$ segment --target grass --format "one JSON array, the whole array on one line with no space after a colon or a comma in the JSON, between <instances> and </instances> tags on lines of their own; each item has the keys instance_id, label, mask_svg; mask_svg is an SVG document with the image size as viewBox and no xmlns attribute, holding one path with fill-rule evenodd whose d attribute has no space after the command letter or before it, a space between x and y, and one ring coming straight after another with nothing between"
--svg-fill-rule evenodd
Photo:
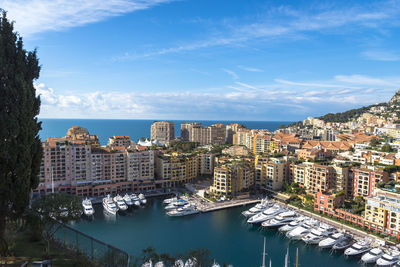
<instances>
[{"instance_id":1,"label":"grass","mask_svg":"<svg viewBox=\"0 0 400 267\"><path fill-rule=\"evenodd\" d=\"M69 250L61 247L58 243L54 242L50 242L50 251L49 255L45 255L45 243L41 240L33 241L28 233L24 232L20 232L13 235L11 247L11 252L14 257L26 257L30 258L30 262L38 260L42 260L51 259L53 266L69 267L82 266L94 266L87 258L87 257L74 251Z\"/></svg>"}]
</instances>

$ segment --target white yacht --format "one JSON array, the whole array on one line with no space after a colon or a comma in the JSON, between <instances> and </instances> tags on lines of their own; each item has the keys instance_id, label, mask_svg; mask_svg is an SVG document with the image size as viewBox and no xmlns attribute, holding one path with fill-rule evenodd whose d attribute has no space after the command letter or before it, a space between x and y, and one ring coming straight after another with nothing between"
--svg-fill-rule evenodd
<instances>
[{"instance_id":1,"label":"white yacht","mask_svg":"<svg viewBox=\"0 0 400 267\"><path fill-rule=\"evenodd\" d=\"M142 267L153 267L153 265L151 259L150 260L146 262L143 264L142 263Z\"/></svg>"},{"instance_id":2,"label":"white yacht","mask_svg":"<svg viewBox=\"0 0 400 267\"><path fill-rule=\"evenodd\" d=\"M144 193L143 195L142 193L138 195L138 197L140 201L141 204L146 204L147 202L146 197L145 199Z\"/></svg>"},{"instance_id":3,"label":"white yacht","mask_svg":"<svg viewBox=\"0 0 400 267\"><path fill-rule=\"evenodd\" d=\"M180 259L178 259L178 261L177 259L172 267L184 267L185 263Z\"/></svg>"},{"instance_id":4,"label":"white yacht","mask_svg":"<svg viewBox=\"0 0 400 267\"><path fill-rule=\"evenodd\" d=\"M358 256L367 252L372 249L371 248L370 246L371 244L371 240L367 239L363 239L355 243L344 251L344 255L347 256Z\"/></svg>"},{"instance_id":5,"label":"white yacht","mask_svg":"<svg viewBox=\"0 0 400 267\"><path fill-rule=\"evenodd\" d=\"M194 258L189 258L185 263L184 267L197 267L197 259L193 257Z\"/></svg>"},{"instance_id":6,"label":"white yacht","mask_svg":"<svg viewBox=\"0 0 400 267\"><path fill-rule=\"evenodd\" d=\"M188 204L180 208L174 209L171 210L167 212L167 215L170 216L183 216L187 215L196 214L200 212L198 211L196 206Z\"/></svg>"},{"instance_id":7,"label":"white yacht","mask_svg":"<svg viewBox=\"0 0 400 267\"><path fill-rule=\"evenodd\" d=\"M90 216L94 214L94 211L91 200L87 198L83 199L85 200L82 200L83 211L85 215Z\"/></svg>"},{"instance_id":8,"label":"white yacht","mask_svg":"<svg viewBox=\"0 0 400 267\"><path fill-rule=\"evenodd\" d=\"M248 217L256 215L258 213L262 212L268 208L273 205L273 203L268 201L267 198L260 201L262 202L255 205L255 206L247 210L242 212L242 216L243 215L246 217Z\"/></svg>"},{"instance_id":9,"label":"white yacht","mask_svg":"<svg viewBox=\"0 0 400 267\"><path fill-rule=\"evenodd\" d=\"M385 253L378 259L377 258L376 265L379 266L392 266L398 262L400 261L400 252L396 250L392 250Z\"/></svg>"},{"instance_id":10,"label":"white yacht","mask_svg":"<svg viewBox=\"0 0 400 267\"><path fill-rule=\"evenodd\" d=\"M319 224L321 225L317 228L312 229L309 233L302 237L302 240L307 244L317 244L322 240L334 233L337 232L336 228L326 224Z\"/></svg>"},{"instance_id":11,"label":"white yacht","mask_svg":"<svg viewBox=\"0 0 400 267\"><path fill-rule=\"evenodd\" d=\"M178 198L177 197L173 197L173 198L164 199L163 202L163 204L171 204L169 203L174 202L178 201Z\"/></svg>"},{"instance_id":12,"label":"white yacht","mask_svg":"<svg viewBox=\"0 0 400 267\"><path fill-rule=\"evenodd\" d=\"M276 204L275 205L255 215L254 215L247 220L248 223L257 224L261 223L269 219L271 219L275 216L281 213L287 211L280 206Z\"/></svg>"},{"instance_id":13,"label":"white yacht","mask_svg":"<svg viewBox=\"0 0 400 267\"><path fill-rule=\"evenodd\" d=\"M366 264L371 264L376 262L384 253L384 252L381 248L377 247L370 250L370 251L366 253L361 257L361 261Z\"/></svg>"},{"instance_id":14,"label":"white yacht","mask_svg":"<svg viewBox=\"0 0 400 267\"><path fill-rule=\"evenodd\" d=\"M123 211L127 210L128 207L127 206L122 197L118 194L117 196L113 198L114 201L118 207L119 210Z\"/></svg>"},{"instance_id":15,"label":"white yacht","mask_svg":"<svg viewBox=\"0 0 400 267\"><path fill-rule=\"evenodd\" d=\"M287 224L294 220L297 216L296 212L292 211L287 211L282 213L281 213L273 218L273 219L268 220L263 222L262 225L263 227L270 228L279 227Z\"/></svg>"},{"instance_id":16,"label":"white yacht","mask_svg":"<svg viewBox=\"0 0 400 267\"><path fill-rule=\"evenodd\" d=\"M135 206L140 206L140 200L136 194L131 194L130 196L132 201Z\"/></svg>"},{"instance_id":17,"label":"white yacht","mask_svg":"<svg viewBox=\"0 0 400 267\"><path fill-rule=\"evenodd\" d=\"M210 267L221 267L221 265L215 262L215 259L214 262L212 266Z\"/></svg>"},{"instance_id":18,"label":"white yacht","mask_svg":"<svg viewBox=\"0 0 400 267\"><path fill-rule=\"evenodd\" d=\"M299 216L301 217L298 217L294 220L288 224L282 226L278 229L279 231L284 233L292 230L298 226L302 225L307 218L308 217Z\"/></svg>"},{"instance_id":19,"label":"white yacht","mask_svg":"<svg viewBox=\"0 0 400 267\"><path fill-rule=\"evenodd\" d=\"M132 206L133 204L133 202L131 198L128 194L125 194L123 198L124 202L129 206Z\"/></svg>"},{"instance_id":20,"label":"white yacht","mask_svg":"<svg viewBox=\"0 0 400 267\"><path fill-rule=\"evenodd\" d=\"M334 234L326 238L321 240L318 245L321 248L331 248L337 243L341 241L345 235L344 233L340 232L336 233L334 233Z\"/></svg>"},{"instance_id":21,"label":"white yacht","mask_svg":"<svg viewBox=\"0 0 400 267\"><path fill-rule=\"evenodd\" d=\"M160 261L156 263L155 262L154 267L165 267L165 264L161 261Z\"/></svg>"},{"instance_id":22,"label":"white yacht","mask_svg":"<svg viewBox=\"0 0 400 267\"><path fill-rule=\"evenodd\" d=\"M313 219L307 219L302 225L298 226L292 230L286 233L286 237L287 237L294 240L299 240L305 235L309 233L314 227L319 225L319 222Z\"/></svg>"},{"instance_id":23,"label":"white yacht","mask_svg":"<svg viewBox=\"0 0 400 267\"><path fill-rule=\"evenodd\" d=\"M182 207L188 204L188 202L182 199L180 199L174 202L172 202L164 208L166 209L164 210L171 210L176 209L180 207Z\"/></svg>"},{"instance_id":24,"label":"white yacht","mask_svg":"<svg viewBox=\"0 0 400 267\"><path fill-rule=\"evenodd\" d=\"M103 198L103 201L102 201L104 209L111 214L115 215L117 213L118 209L116 205L110 196L111 195L107 195L107 197Z\"/></svg>"}]
</instances>

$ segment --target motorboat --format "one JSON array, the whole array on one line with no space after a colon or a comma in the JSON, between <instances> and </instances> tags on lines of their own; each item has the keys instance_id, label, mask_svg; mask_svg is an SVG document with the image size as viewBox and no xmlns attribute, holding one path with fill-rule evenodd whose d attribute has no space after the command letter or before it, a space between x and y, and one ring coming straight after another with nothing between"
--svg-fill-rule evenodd
<instances>
[{"instance_id":1,"label":"motorboat","mask_svg":"<svg viewBox=\"0 0 400 267\"><path fill-rule=\"evenodd\" d=\"M193 257L191 258L189 258L185 263L184 267L197 267L197 259Z\"/></svg>"},{"instance_id":2,"label":"motorboat","mask_svg":"<svg viewBox=\"0 0 400 267\"><path fill-rule=\"evenodd\" d=\"M87 198L83 199L85 200L82 200L83 211L85 215L90 216L94 214L94 211L91 200Z\"/></svg>"},{"instance_id":3,"label":"motorboat","mask_svg":"<svg viewBox=\"0 0 400 267\"><path fill-rule=\"evenodd\" d=\"M113 198L113 199L117 206L119 210L123 211L127 210L128 207L122 197L118 194L118 195Z\"/></svg>"},{"instance_id":4,"label":"motorboat","mask_svg":"<svg viewBox=\"0 0 400 267\"><path fill-rule=\"evenodd\" d=\"M221 265L215 262L215 259L211 267L221 267Z\"/></svg>"},{"instance_id":5,"label":"motorboat","mask_svg":"<svg viewBox=\"0 0 400 267\"><path fill-rule=\"evenodd\" d=\"M143 195L142 193L138 195L139 200L141 204L146 204L147 202L146 197L145 199L144 193Z\"/></svg>"},{"instance_id":6,"label":"motorboat","mask_svg":"<svg viewBox=\"0 0 400 267\"><path fill-rule=\"evenodd\" d=\"M280 227L278 230L281 232L285 233L292 230L298 226L303 224L303 223L307 217L299 216L301 217L297 217L296 219L289 223L285 225Z\"/></svg>"},{"instance_id":7,"label":"motorboat","mask_svg":"<svg viewBox=\"0 0 400 267\"><path fill-rule=\"evenodd\" d=\"M333 227L327 224L319 224L321 225L317 228L312 229L309 233L303 236L302 239L306 244L317 244L322 240L338 231Z\"/></svg>"},{"instance_id":8,"label":"motorboat","mask_svg":"<svg viewBox=\"0 0 400 267\"><path fill-rule=\"evenodd\" d=\"M126 204L126 205L131 206L134 204L131 198L128 194L125 194L123 198L123 199Z\"/></svg>"},{"instance_id":9,"label":"motorboat","mask_svg":"<svg viewBox=\"0 0 400 267\"><path fill-rule=\"evenodd\" d=\"M151 259L149 260L143 264L142 263L142 267L153 267L153 265Z\"/></svg>"},{"instance_id":10,"label":"motorboat","mask_svg":"<svg viewBox=\"0 0 400 267\"><path fill-rule=\"evenodd\" d=\"M183 216L188 215L195 214L199 213L199 211L196 206L188 204L182 207L175 209L173 209L167 212L167 215L170 216Z\"/></svg>"},{"instance_id":11,"label":"motorboat","mask_svg":"<svg viewBox=\"0 0 400 267\"><path fill-rule=\"evenodd\" d=\"M326 238L321 240L318 245L321 248L328 249L326 248L331 248L337 243L341 241L345 236L345 234L341 232L337 232L339 233L335 233L330 236Z\"/></svg>"},{"instance_id":12,"label":"motorboat","mask_svg":"<svg viewBox=\"0 0 400 267\"><path fill-rule=\"evenodd\" d=\"M341 239L332 246L332 250L336 251L340 251L344 250L348 248L354 244L354 240L352 236L348 234L345 234Z\"/></svg>"},{"instance_id":13,"label":"motorboat","mask_svg":"<svg viewBox=\"0 0 400 267\"><path fill-rule=\"evenodd\" d=\"M319 225L319 222L313 219L307 219L302 225L298 226L292 230L286 233L286 237L287 237L294 240L300 240L303 236L308 234L313 228Z\"/></svg>"},{"instance_id":14,"label":"motorboat","mask_svg":"<svg viewBox=\"0 0 400 267\"><path fill-rule=\"evenodd\" d=\"M172 267L184 267L185 263L184 264L183 260L179 259L177 259Z\"/></svg>"},{"instance_id":15,"label":"motorboat","mask_svg":"<svg viewBox=\"0 0 400 267\"><path fill-rule=\"evenodd\" d=\"M361 258L361 261L366 264L371 264L376 262L384 253L383 249L376 247L377 248L372 248L369 252L365 253Z\"/></svg>"},{"instance_id":16,"label":"motorboat","mask_svg":"<svg viewBox=\"0 0 400 267\"><path fill-rule=\"evenodd\" d=\"M287 224L294 220L297 217L297 213L293 211L287 211L282 213L281 213L273 218L273 219L268 220L263 222L262 225L263 227L270 228L279 227Z\"/></svg>"},{"instance_id":17,"label":"motorboat","mask_svg":"<svg viewBox=\"0 0 400 267\"><path fill-rule=\"evenodd\" d=\"M261 223L269 219L271 219L275 216L283 212L287 211L280 206L276 204L275 205L255 215L254 215L247 220L248 223L257 224Z\"/></svg>"},{"instance_id":18,"label":"motorboat","mask_svg":"<svg viewBox=\"0 0 400 267\"><path fill-rule=\"evenodd\" d=\"M103 204L103 208L109 213L115 215L117 213L118 209L118 208L110 196L111 195L107 195L107 197L103 198L102 202Z\"/></svg>"},{"instance_id":19,"label":"motorboat","mask_svg":"<svg viewBox=\"0 0 400 267\"><path fill-rule=\"evenodd\" d=\"M376 265L379 266L392 266L398 262L400 261L400 252L397 250L392 250L385 253L378 259L377 258Z\"/></svg>"},{"instance_id":20,"label":"motorboat","mask_svg":"<svg viewBox=\"0 0 400 267\"><path fill-rule=\"evenodd\" d=\"M246 217L250 217L255 215L261 212L262 212L267 209L273 205L273 203L268 201L267 198L260 201L262 202L255 205L255 206L247 210L242 212L242 216L243 215Z\"/></svg>"},{"instance_id":21,"label":"motorboat","mask_svg":"<svg viewBox=\"0 0 400 267\"><path fill-rule=\"evenodd\" d=\"M367 239L363 239L355 243L345 250L344 253L345 256L359 256L371 250L371 240Z\"/></svg>"},{"instance_id":22,"label":"motorboat","mask_svg":"<svg viewBox=\"0 0 400 267\"><path fill-rule=\"evenodd\" d=\"M170 203L178 201L178 198L177 197L173 197L173 198L164 199L163 202L163 204L170 204Z\"/></svg>"},{"instance_id":23,"label":"motorboat","mask_svg":"<svg viewBox=\"0 0 400 267\"><path fill-rule=\"evenodd\" d=\"M180 199L174 202L172 202L164 208L166 209L164 210L169 210L176 209L180 207L182 207L188 204L188 202L182 199Z\"/></svg>"},{"instance_id":24,"label":"motorboat","mask_svg":"<svg viewBox=\"0 0 400 267\"><path fill-rule=\"evenodd\" d=\"M131 194L130 196L132 201L135 206L140 206L140 200L136 194Z\"/></svg>"}]
</instances>

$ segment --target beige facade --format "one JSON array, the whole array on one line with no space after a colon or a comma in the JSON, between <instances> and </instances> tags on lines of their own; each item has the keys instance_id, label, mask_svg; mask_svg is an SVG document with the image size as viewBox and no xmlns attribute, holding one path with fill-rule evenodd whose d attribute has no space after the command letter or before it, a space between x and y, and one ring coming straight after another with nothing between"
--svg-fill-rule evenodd
<instances>
[{"instance_id":1,"label":"beige facade","mask_svg":"<svg viewBox=\"0 0 400 267\"><path fill-rule=\"evenodd\" d=\"M255 167L255 180L256 188L261 189L267 189L276 191L281 189L285 180L286 180L288 166L286 160L281 159L277 158L267 158L266 160L262 160L262 158L259 158Z\"/></svg>"},{"instance_id":2,"label":"beige facade","mask_svg":"<svg viewBox=\"0 0 400 267\"><path fill-rule=\"evenodd\" d=\"M161 144L166 145L168 145L175 137L175 131L174 124L173 122L165 121L155 121L151 126L151 139L154 140L158 140Z\"/></svg>"}]
</instances>

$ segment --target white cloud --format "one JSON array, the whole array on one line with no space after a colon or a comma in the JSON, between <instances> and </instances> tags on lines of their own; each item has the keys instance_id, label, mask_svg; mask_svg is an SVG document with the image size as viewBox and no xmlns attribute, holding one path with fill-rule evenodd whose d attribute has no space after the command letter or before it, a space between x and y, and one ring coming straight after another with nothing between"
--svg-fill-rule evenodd
<instances>
[{"instance_id":1,"label":"white cloud","mask_svg":"<svg viewBox=\"0 0 400 267\"><path fill-rule=\"evenodd\" d=\"M223 69L221 70L228 74L235 80L239 79L239 77L234 71L227 69Z\"/></svg>"},{"instance_id":2,"label":"white cloud","mask_svg":"<svg viewBox=\"0 0 400 267\"><path fill-rule=\"evenodd\" d=\"M263 72L263 70L256 68L252 67L248 67L240 65L239 64L238 68L249 72Z\"/></svg>"},{"instance_id":3,"label":"white cloud","mask_svg":"<svg viewBox=\"0 0 400 267\"><path fill-rule=\"evenodd\" d=\"M0 7L7 11L9 18L16 21L15 28L26 37L27 36L46 31L58 31L104 20L108 18L139 10L147 9L159 4L172 1L170 0L87 0L83 1L73 0L0 0Z\"/></svg>"},{"instance_id":4,"label":"white cloud","mask_svg":"<svg viewBox=\"0 0 400 267\"><path fill-rule=\"evenodd\" d=\"M342 82L367 86L374 86L393 87L399 87L400 85L400 79L398 78L386 78L386 79L371 77L363 75L355 74L357 75L339 75L335 76L335 80Z\"/></svg>"},{"instance_id":5,"label":"white cloud","mask_svg":"<svg viewBox=\"0 0 400 267\"><path fill-rule=\"evenodd\" d=\"M369 50L361 53L361 55L365 58L370 60L383 61L400 61L400 54L390 51L373 50Z\"/></svg>"}]
</instances>

